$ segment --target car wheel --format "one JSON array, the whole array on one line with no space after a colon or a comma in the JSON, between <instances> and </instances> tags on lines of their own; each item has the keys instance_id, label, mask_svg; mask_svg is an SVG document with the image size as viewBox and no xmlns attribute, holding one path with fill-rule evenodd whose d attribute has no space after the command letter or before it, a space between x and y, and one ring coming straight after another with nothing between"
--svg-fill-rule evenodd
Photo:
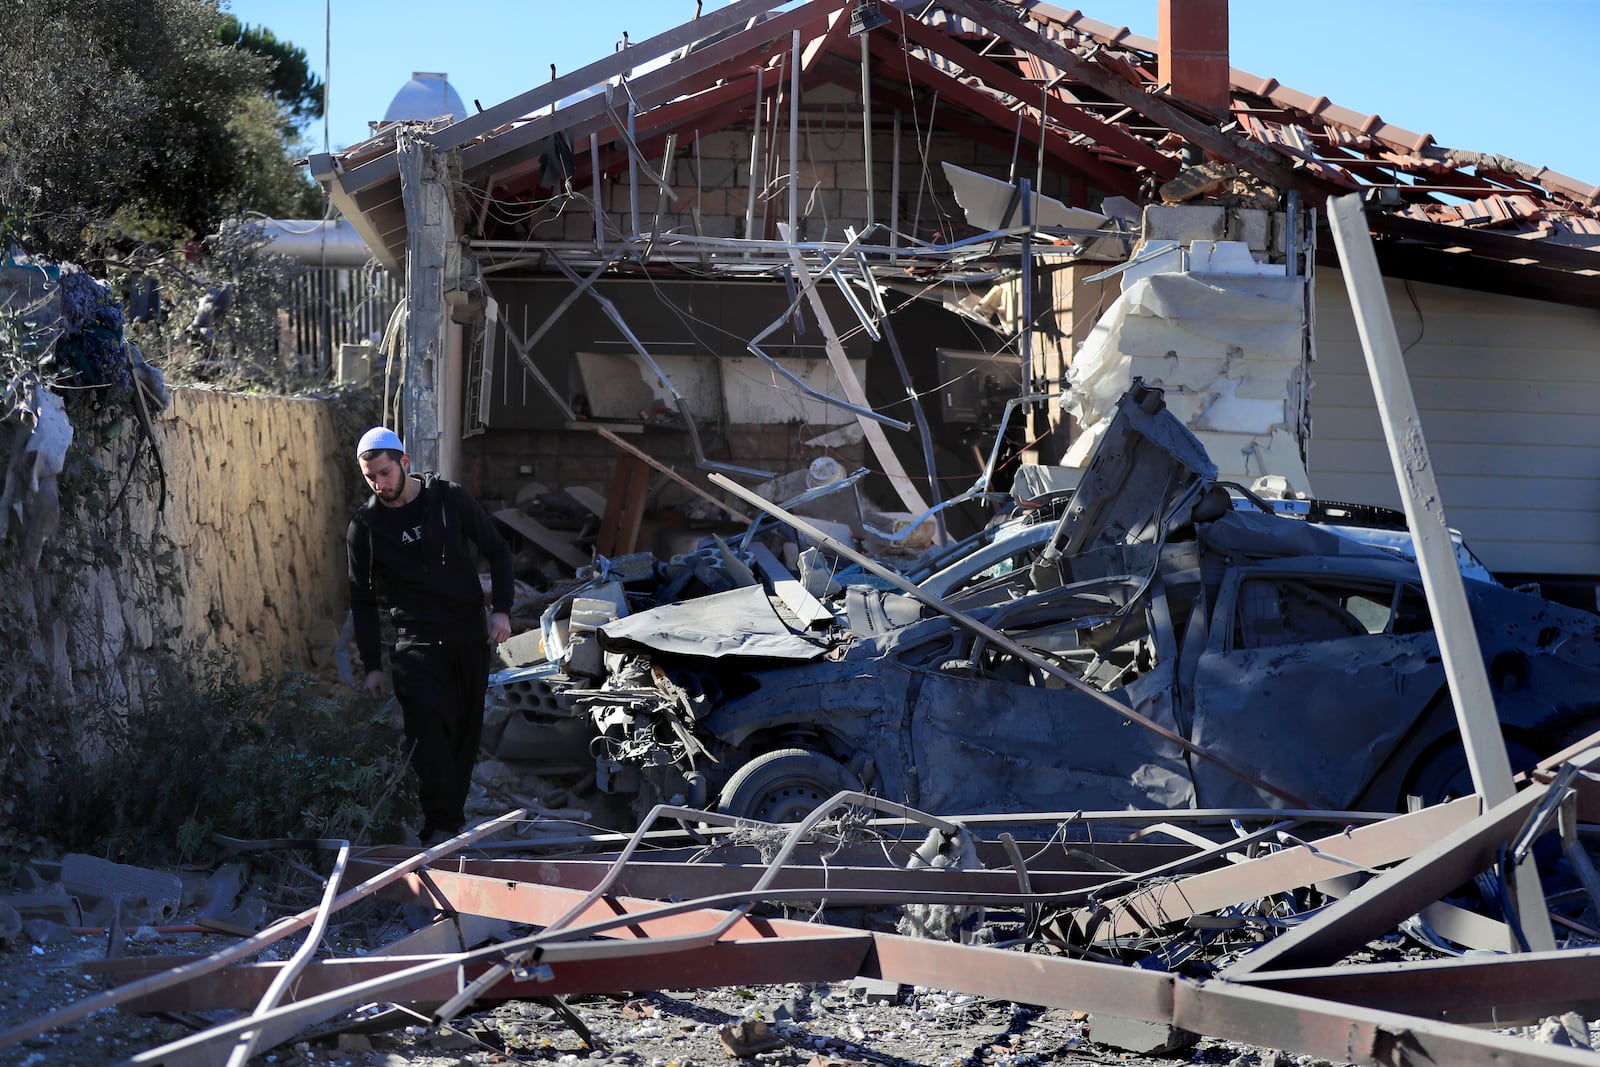
<instances>
[{"instance_id":1,"label":"car wheel","mask_svg":"<svg viewBox=\"0 0 1600 1067\"><path fill-rule=\"evenodd\" d=\"M1465 751L1460 743L1452 739L1445 747L1437 747L1421 756L1407 775L1397 807L1403 811L1410 796L1418 797L1423 806L1430 806L1473 793L1474 786ZM1539 758L1536 752L1517 739L1507 737L1505 745L1513 774L1537 764Z\"/></svg>"},{"instance_id":2,"label":"car wheel","mask_svg":"<svg viewBox=\"0 0 1600 1067\"><path fill-rule=\"evenodd\" d=\"M719 796L718 811L737 817L775 823L792 823L802 820L824 801L843 790L861 790L861 784L850 771L837 761L811 750L792 748L768 752L748 762L731 777Z\"/></svg>"}]
</instances>

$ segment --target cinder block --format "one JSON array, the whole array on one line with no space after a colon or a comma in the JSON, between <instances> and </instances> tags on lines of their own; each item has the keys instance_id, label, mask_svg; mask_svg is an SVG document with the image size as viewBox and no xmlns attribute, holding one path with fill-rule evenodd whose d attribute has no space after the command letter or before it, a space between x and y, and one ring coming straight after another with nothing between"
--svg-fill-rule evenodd
<instances>
[{"instance_id":1,"label":"cinder block","mask_svg":"<svg viewBox=\"0 0 1600 1067\"><path fill-rule=\"evenodd\" d=\"M731 129L715 133L703 134L698 138L698 151L702 160L715 159L736 159L748 156L750 134L736 129Z\"/></svg>"},{"instance_id":2,"label":"cinder block","mask_svg":"<svg viewBox=\"0 0 1600 1067\"><path fill-rule=\"evenodd\" d=\"M736 220L731 213L718 215L702 215L701 224L701 232L704 236L718 238L734 238L737 229L742 228L743 222L742 215Z\"/></svg>"},{"instance_id":3,"label":"cinder block","mask_svg":"<svg viewBox=\"0 0 1600 1067\"><path fill-rule=\"evenodd\" d=\"M1150 205L1144 210L1143 237L1147 240L1170 240L1184 245L1197 240L1219 241L1226 237L1226 208L1198 205Z\"/></svg>"},{"instance_id":4,"label":"cinder block","mask_svg":"<svg viewBox=\"0 0 1600 1067\"><path fill-rule=\"evenodd\" d=\"M609 599L585 597L578 597L573 600L570 613L572 633L591 632L618 618L620 613L616 604Z\"/></svg>"},{"instance_id":5,"label":"cinder block","mask_svg":"<svg viewBox=\"0 0 1600 1067\"><path fill-rule=\"evenodd\" d=\"M840 161L835 164L835 172L836 176L835 187L841 190L855 190L864 191L867 187L867 172L864 162Z\"/></svg>"},{"instance_id":6,"label":"cinder block","mask_svg":"<svg viewBox=\"0 0 1600 1067\"><path fill-rule=\"evenodd\" d=\"M860 996L863 1002L869 1004L893 1004L898 1000L900 985L895 982L867 977L857 977L850 982L849 987L852 992Z\"/></svg>"},{"instance_id":7,"label":"cinder block","mask_svg":"<svg viewBox=\"0 0 1600 1067\"><path fill-rule=\"evenodd\" d=\"M515 634L508 640L499 645L495 652L495 664L493 668L497 670L525 666L541 662L546 658L541 634L538 629L531 629L521 633Z\"/></svg>"},{"instance_id":8,"label":"cinder block","mask_svg":"<svg viewBox=\"0 0 1600 1067\"><path fill-rule=\"evenodd\" d=\"M567 241L581 241L592 240L594 235L594 224L593 215L587 211L575 209L563 214L561 218L561 239Z\"/></svg>"},{"instance_id":9,"label":"cinder block","mask_svg":"<svg viewBox=\"0 0 1600 1067\"><path fill-rule=\"evenodd\" d=\"M802 191L802 203L814 187L831 188L836 180L835 165L830 161L820 161L816 162L802 161L799 170L799 179Z\"/></svg>"},{"instance_id":10,"label":"cinder block","mask_svg":"<svg viewBox=\"0 0 1600 1067\"><path fill-rule=\"evenodd\" d=\"M589 678L596 678L602 676L603 666L603 656L597 640L592 633L574 633L570 637L564 662L565 672L570 676Z\"/></svg>"},{"instance_id":11,"label":"cinder block","mask_svg":"<svg viewBox=\"0 0 1600 1067\"><path fill-rule=\"evenodd\" d=\"M1273 213L1259 209L1243 209L1236 211L1229 227L1228 239L1245 242L1252 251L1267 251L1270 247L1272 228L1271 224Z\"/></svg>"}]
</instances>

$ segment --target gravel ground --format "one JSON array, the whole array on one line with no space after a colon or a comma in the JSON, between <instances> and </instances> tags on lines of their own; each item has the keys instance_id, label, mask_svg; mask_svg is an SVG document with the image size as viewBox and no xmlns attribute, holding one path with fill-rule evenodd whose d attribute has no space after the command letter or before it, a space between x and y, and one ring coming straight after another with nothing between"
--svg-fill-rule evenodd
<instances>
[{"instance_id":1,"label":"gravel ground","mask_svg":"<svg viewBox=\"0 0 1600 1067\"><path fill-rule=\"evenodd\" d=\"M893 992L842 983L830 985L780 985L607 996L573 996L564 1003L570 1017L547 1002L508 1001L439 1026L394 1010L369 1009L367 1025L306 1039L256 1055L251 1064L370 1067L450 1067L519 1063L589 1064L593 1067L704 1067L735 1062L785 1067L874 1064L890 1067L1007 1067L1060 1062L1113 1063L1136 1067L1173 1064L1306 1065L1325 1062L1206 1039L1171 1058L1136 1056L1094 1043L1089 1020L1078 1012L1041 1008L918 987ZM105 935L77 935L49 944L14 943L0 950L0 1031L93 995L103 988L100 979L84 975L80 964L106 956ZM128 1014L112 1008L0 1051L0 1067L101 1067L185 1036L198 1020ZM233 939L211 935L161 935L135 930L127 942L127 955L178 955L216 951Z\"/></svg>"},{"instance_id":2,"label":"gravel ground","mask_svg":"<svg viewBox=\"0 0 1600 1067\"><path fill-rule=\"evenodd\" d=\"M1055 1063L1118 1064L1127 1067L1174 1067L1180 1063L1256 1067L1343 1067L1324 1060L1207 1037L1168 1055L1136 1055L1095 1041L1094 1019L1073 1011L1039 1007L920 987L887 988L884 984L858 980L835 984L754 986L501 1002L439 1026L406 1009L374 1004L343 1017L337 1027L255 1055L250 1064L281 1067L463 1067L498 1064L555 1064L594 1067L710 1067L735 1063L773 1067L1018 1067ZM102 979L84 974L84 964L106 958L107 935L59 934L42 945L23 938L0 945L0 1033L106 989ZM0 1050L0 1067L102 1067L174 1041L227 1016L138 1015L111 1008ZM126 956L182 956L211 953L237 942L223 935L159 934L147 928L129 932ZM1580 1041L1600 1036L1574 1016L1565 1021ZM286 956L294 947L289 942L262 953L262 958ZM1386 956L1397 951L1392 941L1379 946Z\"/></svg>"}]
</instances>

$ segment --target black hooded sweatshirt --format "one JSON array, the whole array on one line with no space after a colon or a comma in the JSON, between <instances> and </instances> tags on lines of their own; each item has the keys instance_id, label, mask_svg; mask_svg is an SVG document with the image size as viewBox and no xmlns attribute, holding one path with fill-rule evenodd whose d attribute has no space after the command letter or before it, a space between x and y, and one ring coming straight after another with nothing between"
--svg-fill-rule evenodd
<instances>
[{"instance_id":1,"label":"black hooded sweatshirt","mask_svg":"<svg viewBox=\"0 0 1600 1067\"><path fill-rule=\"evenodd\" d=\"M422 485L414 501L397 508L385 507L374 495L354 514L347 531L348 582L356 642L366 671L382 670L378 608L380 598L386 601L401 640L456 643L487 642L482 586L472 545L489 562L492 587L491 611L509 614L514 592L512 553L481 505L460 486L433 474L413 474Z\"/></svg>"}]
</instances>

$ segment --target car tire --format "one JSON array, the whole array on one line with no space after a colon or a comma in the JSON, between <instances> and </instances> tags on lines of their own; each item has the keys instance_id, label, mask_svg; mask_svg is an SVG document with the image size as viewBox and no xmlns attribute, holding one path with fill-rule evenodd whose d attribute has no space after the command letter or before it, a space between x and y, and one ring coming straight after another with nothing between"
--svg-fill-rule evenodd
<instances>
[{"instance_id":1,"label":"car tire","mask_svg":"<svg viewBox=\"0 0 1600 1067\"><path fill-rule=\"evenodd\" d=\"M1473 793L1474 787L1465 751L1461 744L1452 737L1442 745L1437 745L1420 756L1406 775L1396 810L1405 811L1408 797L1416 796L1424 807L1430 806ZM1507 737L1505 741L1513 774L1537 764L1539 757L1535 751L1517 739Z\"/></svg>"},{"instance_id":2,"label":"car tire","mask_svg":"<svg viewBox=\"0 0 1600 1067\"><path fill-rule=\"evenodd\" d=\"M733 817L776 823L800 822L821 803L842 790L861 790L862 785L850 771L836 760L809 749L791 748L768 752L746 763L729 780L719 795L718 810Z\"/></svg>"}]
</instances>

